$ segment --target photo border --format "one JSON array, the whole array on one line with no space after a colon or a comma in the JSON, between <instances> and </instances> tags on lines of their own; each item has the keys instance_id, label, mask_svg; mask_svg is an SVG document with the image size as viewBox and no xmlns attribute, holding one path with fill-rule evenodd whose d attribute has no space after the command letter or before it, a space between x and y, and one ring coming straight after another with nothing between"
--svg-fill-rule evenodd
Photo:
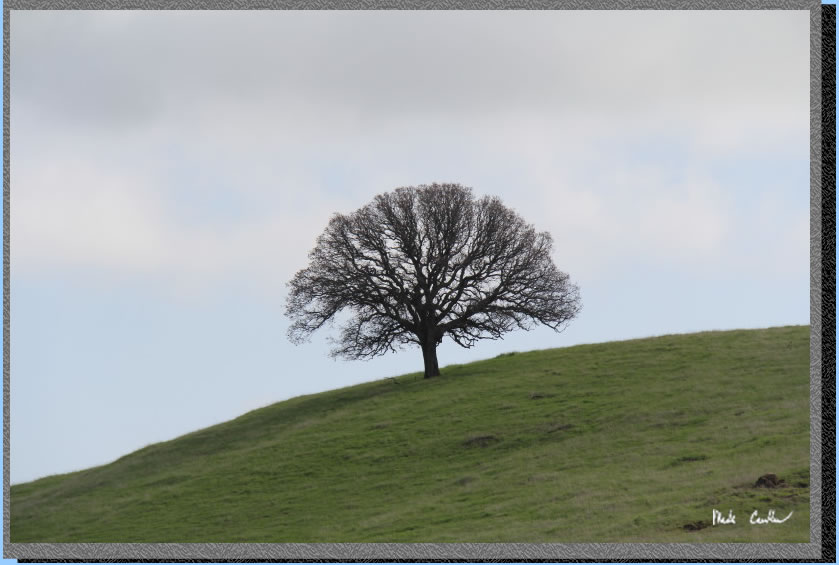
<instances>
[{"instance_id":1,"label":"photo border","mask_svg":"<svg viewBox=\"0 0 839 565\"><path fill-rule=\"evenodd\" d=\"M823 5L814 0L682 0L660 1L550 0L473 1L311 0L284 1L204 0L141 0L123 2L116 0L8 0L3 6L3 315L3 556L24 562L75 561L93 562L194 561L206 562L327 561L493 561L720 561L782 561L835 562L836 529L835 518L836 316L835 310L836 130L835 125L836 5ZM154 10L203 9L226 10L257 9L429 10L434 9L482 10L543 9L766 10L810 10L810 115L811 141L810 164L810 315L811 449L810 543L706 543L702 544L608 543L282 543L10 543L10 468L10 208L10 18L12 10L85 10Z\"/></svg>"}]
</instances>

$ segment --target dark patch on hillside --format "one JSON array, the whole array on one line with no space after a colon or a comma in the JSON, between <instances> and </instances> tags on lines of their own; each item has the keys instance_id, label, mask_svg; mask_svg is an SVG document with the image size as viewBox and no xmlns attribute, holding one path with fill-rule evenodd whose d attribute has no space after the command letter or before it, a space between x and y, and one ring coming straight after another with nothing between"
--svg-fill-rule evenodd
<instances>
[{"instance_id":1,"label":"dark patch on hillside","mask_svg":"<svg viewBox=\"0 0 839 565\"><path fill-rule=\"evenodd\" d=\"M777 488L785 486L785 480L772 473L771 473L760 476L755 483L755 487L773 488Z\"/></svg>"},{"instance_id":2,"label":"dark patch on hillside","mask_svg":"<svg viewBox=\"0 0 839 565\"><path fill-rule=\"evenodd\" d=\"M560 431L570 430L574 428L574 424L560 423L552 423L547 426L546 433L552 433Z\"/></svg>"},{"instance_id":3,"label":"dark patch on hillside","mask_svg":"<svg viewBox=\"0 0 839 565\"><path fill-rule=\"evenodd\" d=\"M467 439L462 444L467 447L486 447L494 444L500 441L499 437L489 434L491 435L483 435L473 436Z\"/></svg>"},{"instance_id":4,"label":"dark patch on hillside","mask_svg":"<svg viewBox=\"0 0 839 565\"><path fill-rule=\"evenodd\" d=\"M708 455L700 454L691 454L693 455L688 455L678 458L671 463L670 466L674 466L681 465L687 463L702 461L709 459Z\"/></svg>"}]
</instances>

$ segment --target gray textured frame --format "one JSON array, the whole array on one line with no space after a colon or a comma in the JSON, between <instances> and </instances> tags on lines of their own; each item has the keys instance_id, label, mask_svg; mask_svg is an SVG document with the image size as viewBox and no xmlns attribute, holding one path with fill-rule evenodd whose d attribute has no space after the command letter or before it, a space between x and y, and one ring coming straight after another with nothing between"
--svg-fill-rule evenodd
<instances>
[{"instance_id":1,"label":"gray textured frame","mask_svg":"<svg viewBox=\"0 0 839 565\"><path fill-rule=\"evenodd\" d=\"M642 559L677 560L819 560L822 555L822 378L821 181L821 115L822 110L821 69L821 4L816 0L649 0L639 2L598 0L493 0L486 2L471 0L294 0L284 2L280 0L178 0L167 2L163 0L9 0L4 4L3 21L4 172L10 173L10 10L119 9L555 9L694 9L734 10L757 9L810 10L810 126L811 130L810 175L810 375L811 455L810 543L664 544L641 543L637 544L591 543L557 544L427 543L399 544L352 543L200 544L79 543L75 544L45 543L10 543L10 479L9 462L10 420L10 289L9 285L10 265L10 181L7 173L3 179L3 557L34 560L113 560L140 559L166 561L171 559L218 560L262 559L267 560L490 560L619 560Z\"/></svg>"}]
</instances>

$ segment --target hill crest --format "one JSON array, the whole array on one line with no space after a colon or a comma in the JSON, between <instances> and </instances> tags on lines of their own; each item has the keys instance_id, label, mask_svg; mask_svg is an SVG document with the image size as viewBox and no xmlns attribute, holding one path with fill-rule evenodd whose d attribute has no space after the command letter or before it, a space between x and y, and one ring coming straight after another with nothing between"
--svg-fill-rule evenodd
<instances>
[{"instance_id":1,"label":"hill crest","mask_svg":"<svg viewBox=\"0 0 839 565\"><path fill-rule=\"evenodd\" d=\"M503 355L483 361L445 367L440 378L414 380L414 373L290 399L248 412L238 418L135 451L107 465L12 486L11 541L167 542L290 541L802 541L809 539L809 327L790 327L672 335ZM775 510L794 509L796 520L774 529L741 527L686 529L686 525L710 521L712 506L772 504ZM768 472L785 479L785 489L756 489L753 482Z\"/></svg>"}]
</instances>

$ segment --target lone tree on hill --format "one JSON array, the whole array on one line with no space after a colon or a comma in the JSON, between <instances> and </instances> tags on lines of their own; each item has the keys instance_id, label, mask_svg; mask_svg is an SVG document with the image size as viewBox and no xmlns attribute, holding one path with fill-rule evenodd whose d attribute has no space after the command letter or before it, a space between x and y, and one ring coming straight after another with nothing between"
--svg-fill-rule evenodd
<instances>
[{"instance_id":1,"label":"lone tree on hill","mask_svg":"<svg viewBox=\"0 0 839 565\"><path fill-rule=\"evenodd\" d=\"M310 264L291 279L285 314L293 320L288 333L291 342L300 343L344 310L351 314L334 343L333 356L355 359L372 358L410 343L422 348L425 378L439 375L436 349L445 335L467 349L483 338L496 339L515 328L530 329L539 322L558 331L581 310L578 290L551 260L552 238L547 232L538 232L496 197L474 198L471 189L457 184L436 184L402 188L375 197L372 202L349 215L335 214L309 254Z\"/></svg>"}]
</instances>

